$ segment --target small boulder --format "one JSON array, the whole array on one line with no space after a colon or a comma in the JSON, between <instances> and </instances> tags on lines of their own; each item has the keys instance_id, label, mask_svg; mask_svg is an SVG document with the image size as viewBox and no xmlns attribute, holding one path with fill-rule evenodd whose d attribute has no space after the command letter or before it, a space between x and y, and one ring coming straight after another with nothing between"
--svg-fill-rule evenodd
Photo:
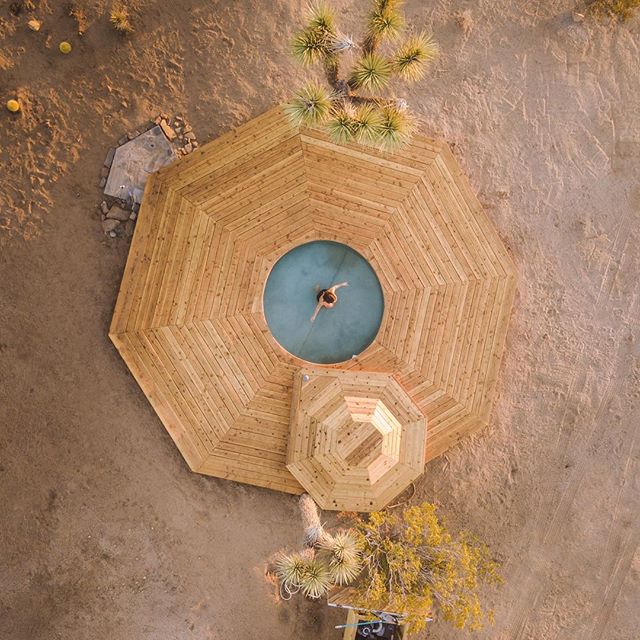
<instances>
[{"instance_id":1,"label":"small boulder","mask_svg":"<svg viewBox=\"0 0 640 640\"><path fill-rule=\"evenodd\" d=\"M164 118L160 122L160 126L165 136L171 141L176 138L176 133L167 122Z\"/></svg>"},{"instance_id":2,"label":"small boulder","mask_svg":"<svg viewBox=\"0 0 640 640\"><path fill-rule=\"evenodd\" d=\"M105 156L104 166L110 168L112 164L114 158L115 152L115 148L110 148L108 153L106 157Z\"/></svg>"},{"instance_id":3,"label":"small boulder","mask_svg":"<svg viewBox=\"0 0 640 640\"><path fill-rule=\"evenodd\" d=\"M124 222L129 219L130 212L117 205L113 205L109 210L106 215L107 219L115 220Z\"/></svg>"},{"instance_id":4,"label":"small boulder","mask_svg":"<svg viewBox=\"0 0 640 640\"><path fill-rule=\"evenodd\" d=\"M118 220L110 219L106 219L102 221L102 227L105 234L109 233L113 233L120 223Z\"/></svg>"},{"instance_id":5,"label":"small boulder","mask_svg":"<svg viewBox=\"0 0 640 640\"><path fill-rule=\"evenodd\" d=\"M105 217L109 212L109 207L106 201L102 201L100 207L103 214L105 214Z\"/></svg>"}]
</instances>

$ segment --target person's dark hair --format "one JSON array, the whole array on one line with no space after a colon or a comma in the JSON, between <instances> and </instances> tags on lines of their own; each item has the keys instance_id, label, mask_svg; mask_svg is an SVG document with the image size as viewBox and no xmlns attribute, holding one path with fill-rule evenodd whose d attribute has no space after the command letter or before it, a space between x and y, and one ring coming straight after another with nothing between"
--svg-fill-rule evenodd
<instances>
[{"instance_id":1,"label":"person's dark hair","mask_svg":"<svg viewBox=\"0 0 640 640\"><path fill-rule=\"evenodd\" d=\"M337 297L335 293L327 290L323 292L323 301L330 304L333 303L337 300Z\"/></svg>"}]
</instances>

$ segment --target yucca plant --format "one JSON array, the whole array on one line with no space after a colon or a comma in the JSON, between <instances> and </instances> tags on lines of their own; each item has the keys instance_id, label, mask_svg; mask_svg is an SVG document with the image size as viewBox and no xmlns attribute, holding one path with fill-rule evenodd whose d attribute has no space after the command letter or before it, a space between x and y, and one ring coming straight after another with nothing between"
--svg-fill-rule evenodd
<instances>
[{"instance_id":1,"label":"yucca plant","mask_svg":"<svg viewBox=\"0 0 640 640\"><path fill-rule=\"evenodd\" d=\"M321 30L330 33L335 33L335 14L329 5L323 2L314 2L309 5L307 10L308 20L308 28Z\"/></svg>"},{"instance_id":2,"label":"yucca plant","mask_svg":"<svg viewBox=\"0 0 640 640\"><path fill-rule=\"evenodd\" d=\"M311 599L318 599L327 593L332 583L330 574L325 564L316 557L305 564L300 580L300 586L302 591L305 596Z\"/></svg>"},{"instance_id":3,"label":"yucca plant","mask_svg":"<svg viewBox=\"0 0 640 640\"><path fill-rule=\"evenodd\" d=\"M396 149L406 143L410 138L414 128L413 120L406 110L393 105L386 105L381 110L381 116L382 120L380 125L379 142L381 148L390 151Z\"/></svg>"},{"instance_id":4,"label":"yucca plant","mask_svg":"<svg viewBox=\"0 0 640 640\"><path fill-rule=\"evenodd\" d=\"M332 97L323 87L313 82L306 85L296 92L292 101L286 106L285 110L294 124L297 126L304 124L313 126L324 122L329 115L332 109Z\"/></svg>"},{"instance_id":5,"label":"yucca plant","mask_svg":"<svg viewBox=\"0 0 640 640\"><path fill-rule=\"evenodd\" d=\"M342 105L332 111L325 123L325 127L332 141L341 144L347 143L354 140L355 136L353 112L349 105Z\"/></svg>"},{"instance_id":6,"label":"yucca plant","mask_svg":"<svg viewBox=\"0 0 640 640\"><path fill-rule=\"evenodd\" d=\"M392 68L388 60L384 57L374 52L371 52L364 55L356 64L353 70L349 83L353 88L361 88L373 91L378 91L384 88L388 83L391 74Z\"/></svg>"},{"instance_id":7,"label":"yucca plant","mask_svg":"<svg viewBox=\"0 0 640 640\"><path fill-rule=\"evenodd\" d=\"M331 543L322 547L330 554L329 565L329 571L331 578L334 583L342 586L350 583L356 578L360 571L362 566L361 562L360 541L352 532L341 530L334 535Z\"/></svg>"},{"instance_id":8,"label":"yucca plant","mask_svg":"<svg viewBox=\"0 0 640 640\"><path fill-rule=\"evenodd\" d=\"M388 150L396 149L409 139L414 127L414 119L406 108L398 106L405 101L381 93L389 88L394 77L404 81L415 81L423 77L427 63L438 55L438 47L430 35L424 32L412 36L393 48L405 25L401 10L402 0L373 0L360 47L355 46L354 40L338 31L334 14L325 3L312 4L308 9L306 26L296 36L292 44L294 56L304 64L322 63L331 91L324 91L316 81L297 92L285 109L295 126L306 125L324 128L334 143L341 144L355 142ZM345 52L359 48L360 52L350 72L344 77L340 77L340 63Z\"/></svg>"},{"instance_id":9,"label":"yucca plant","mask_svg":"<svg viewBox=\"0 0 640 640\"><path fill-rule=\"evenodd\" d=\"M337 558L341 560L359 559L361 551L360 546L360 541L353 532L346 530L340 530L334 534L330 543L323 545L323 548L331 552Z\"/></svg>"},{"instance_id":10,"label":"yucca plant","mask_svg":"<svg viewBox=\"0 0 640 640\"><path fill-rule=\"evenodd\" d=\"M397 38L404 26L404 17L399 11L399 7L402 3L397 0L374 0L372 10L368 18L366 38L365 37L364 48L368 51L372 50L380 44L383 40Z\"/></svg>"},{"instance_id":11,"label":"yucca plant","mask_svg":"<svg viewBox=\"0 0 640 640\"><path fill-rule=\"evenodd\" d=\"M308 561L299 553L293 553L291 554L281 554L277 559L275 564L277 576L281 582L284 589L290 592L297 590L301 584L304 571Z\"/></svg>"},{"instance_id":12,"label":"yucca plant","mask_svg":"<svg viewBox=\"0 0 640 640\"><path fill-rule=\"evenodd\" d=\"M348 558L340 559L334 556L329 563L329 574L332 582L340 586L344 586L350 584L359 574L363 566L358 558Z\"/></svg>"},{"instance_id":13,"label":"yucca plant","mask_svg":"<svg viewBox=\"0 0 640 640\"><path fill-rule=\"evenodd\" d=\"M319 61L328 62L336 50L338 39L335 29L335 17L332 10L324 2L310 4L307 10L307 26L296 35L292 43L292 49L294 56L304 65L309 65Z\"/></svg>"},{"instance_id":14,"label":"yucca plant","mask_svg":"<svg viewBox=\"0 0 640 640\"><path fill-rule=\"evenodd\" d=\"M426 64L430 61L437 57L439 49L437 44L429 34L423 32L418 35L410 38L401 45L394 54L391 63L392 69L401 77L409 81L415 81L423 77L426 70Z\"/></svg>"},{"instance_id":15,"label":"yucca plant","mask_svg":"<svg viewBox=\"0 0 640 640\"><path fill-rule=\"evenodd\" d=\"M326 34L316 30L305 30L297 35L292 44L292 50L296 58L304 65L310 65L326 57L331 52L331 41Z\"/></svg>"},{"instance_id":16,"label":"yucca plant","mask_svg":"<svg viewBox=\"0 0 640 640\"><path fill-rule=\"evenodd\" d=\"M361 104L356 110L353 119L354 136L356 141L362 144L374 146L380 138L380 127L382 123L382 115L379 109L372 105L368 104Z\"/></svg>"},{"instance_id":17,"label":"yucca plant","mask_svg":"<svg viewBox=\"0 0 640 640\"><path fill-rule=\"evenodd\" d=\"M360 550L361 540L357 533L351 530L339 530L333 535L325 530L321 523L317 505L308 494L303 494L298 503L303 523L305 548L299 552L287 554L281 552L276 558L271 570L279 580L281 598L288 599L300 590L308 598L317 599L326 594L330 587L337 585L348 585L359 575L362 565L362 559ZM354 113L350 116L354 118L358 115Z\"/></svg>"}]
</instances>

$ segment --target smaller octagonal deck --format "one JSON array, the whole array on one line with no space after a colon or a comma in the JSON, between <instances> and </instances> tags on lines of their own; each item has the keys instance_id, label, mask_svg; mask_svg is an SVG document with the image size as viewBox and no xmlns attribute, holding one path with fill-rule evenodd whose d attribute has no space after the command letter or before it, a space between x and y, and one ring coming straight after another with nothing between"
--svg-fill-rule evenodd
<instances>
[{"instance_id":1,"label":"smaller octagonal deck","mask_svg":"<svg viewBox=\"0 0 640 640\"><path fill-rule=\"evenodd\" d=\"M303 369L294 376L291 426L286 466L322 509L365 511L381 509L422 473L424 462L426 419L404 390L389 374L378 374L353 371Z\"/></svg>"}]
</instances>

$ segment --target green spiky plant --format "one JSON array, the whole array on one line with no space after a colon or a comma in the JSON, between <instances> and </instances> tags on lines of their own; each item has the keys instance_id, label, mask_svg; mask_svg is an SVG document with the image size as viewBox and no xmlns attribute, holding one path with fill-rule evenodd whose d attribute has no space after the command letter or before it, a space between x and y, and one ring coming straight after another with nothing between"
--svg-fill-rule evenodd
<instances>
[{"instance_id":1,"label":"green spiky plant","mask_svg":"<svg viewBox=\"0 0 640 640\"><path fill-rule=\"evenodd\" d=\"M306 564L306 560L302 554L298 553L281 554L276 561L275 566L275 572L282 585L283 589L287 592L292 593L298 590L300 587Z\"/></svg>"},{"instance_id":2,"label":"green spiky plant","mask_svg":"<svg viewBox=\"0 0 640 640\"><path fill-rule=\"evenodd\" d=\"M276 560L274 572L280 583L281 594L286 598L299 591L311 599L317 599L326 594L330 587L337 585L343 586L351 583L361 571L362 561L359 542L355 535L348 531L340 531L334 536L326 535L311 548L289 554L281 553Z\"/></svg>"},{"instance_id":3,"label":"green spiky plant","mask_svg":"<svg viewBox=\"0 0 640 640\"><path fill-rule=\"evenodd\" d=\"M310 599L318 599L327 593L332 583L331 577L327 566L319 558L315 557L307 562L304 568L300 581L300 586L304 595Z\"/></svg>"},{"instance_id":4,"label":"green spiky plant","mask_svg":"<svg viewBox=\"0 0 640 640\"><path fill-rule=\"evenodd\" d=\"M361 43L357 46L352 39L338 30L334 13L324 1L309 4L306 25L295 37L292 44L293 55L304 66L323 64L329 89L324 88L316 82L310 83L295 93L286 110L294 124L324 128L333 141L339 144L354 142L392 151L409 141L413 131L415 118L410 114L405 101L382 93L389 91L394 79L406 82L415 82L424 76L427 65L438 56L438 46L427 32L421 32L399 40L406 24L401 9L402 0L372 0ZM357 57L349 72L341 78L341 63L348 54Z\"/></svg>"},{"instance_id":5,"label":"green spiky plant","mask_svg":"<svg viewBox=\"0 0 640 640\"><path fill-rule=\"evenodd\" d=\"M290 103L286 105L285 110L295 125L305 124L313 126L321 123L325 121L332 111L333 106L332 97L323 87L316 83L312 82L306 85L297 91Z\"/></svg>"},{"instance_id":6,"label":"green spiky plant","mask_svg":"<svg viewBox=\"0 0 640 640\"><path fill-rule=\"evenodd\" d=\"M304 550L288 554L279 553L271 570L278 580L282 598L287 599L298 592L311 599L317 599L325 595L332 586L338 585L342 586L350 584L358 577L363 565L360 541L355 532L347 530L339 530L332 535L326 531L320 521L317 506L307 493L300 497L299 505L304 525Z\"/></svg>"}]
</instances>

